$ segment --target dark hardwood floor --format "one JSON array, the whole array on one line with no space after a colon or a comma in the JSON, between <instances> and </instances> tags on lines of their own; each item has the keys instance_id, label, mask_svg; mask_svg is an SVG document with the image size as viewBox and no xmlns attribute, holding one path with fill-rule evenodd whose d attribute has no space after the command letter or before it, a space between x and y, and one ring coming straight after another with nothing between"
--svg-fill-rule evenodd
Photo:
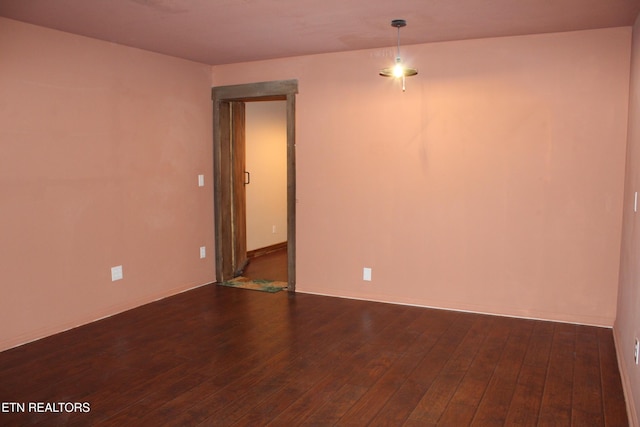
<instances>
[{"instance_id":1,"label":"dark hardwood floor","mask_svg":"<svg viewBox=\"0 0 640 427\"><path fill-rule=\"evenodd\" d=\"M25 403L25 413L0 413L0 425L203 426L379 425L396 426L517 426L627 426L627 419L611 329L507 318L282 292L273 294L208 285L91 324L0 353L0 402ZM28 402L88 402L90 412L29 412Z\"/></svg>"},{"instance_id":2,"label":"dark hardwood floor","mask_svg":"<svg viewBox=\"0 0 640 427\"><path fill-rule=\"evenodd\" d=\"M281 249L256 257L249 259L249 262L243 273L243 276L252 279L262 279L287 282L287 248Z\"/></svg>"}]
</instances>

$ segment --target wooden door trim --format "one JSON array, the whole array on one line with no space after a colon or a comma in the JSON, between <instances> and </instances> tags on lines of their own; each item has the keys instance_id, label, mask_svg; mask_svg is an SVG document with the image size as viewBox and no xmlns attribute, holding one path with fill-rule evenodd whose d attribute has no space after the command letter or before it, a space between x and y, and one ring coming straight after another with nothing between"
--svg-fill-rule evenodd
<instances>
[{"instance_id":1,"label":"wooden door trim","mask_svg":"<svg viewBox=\"0 0 640 427\"><path fill-rule=\"evenodd\" d=\"M230 224L232 212L231 207L232 203L231 178L231 126L216 126L214 140L218 142L214 144L214 204L215 238L216 280L221 281L226 280L233 275L233 259L229 257L233 256L233 236L231 227L222 227L221 224ZM223 101L214 104L214 123L225 122L230 123L231 117L230 102ZM221 206L228 206L228 209L220 209Z\"/></svg>"},{"instance_id":2,"label":"wooden door trim","mask_svg":"<svg viewBox=\"0 0 640 427\"><path fill-rule=\"evenodd\" d=\"M284 80L246 84L212 87L213 115L214 209L214 238L216 246L216 281L220 282L229 279L228 271L232 269L232 249L229 239L232 235L231 226L231 207L229 201L232 188L230 149L224 141L230 131L230 121L222 110L225 103L267 100L285 100L287 119L287 237L288 259L288 292L295 292L296 276L296 189L295 158L295 96L298 92L298 80Z\"/></svg>"},{"instance_id":3,"label":"wooden door trim","mask_svg":"<svg viewBox=\"0 0 640 427\"><path fill-rule=\"evenodd\" d=\"M245 139L245 102L234 101L230 103L231 105L231 120L232 132L231 143L232 151L231 155L232 169L232 189L233 223L232 235L235 236L233 244L233 266L234 276L241 275L245 268L248 262L246 245L246 214L245 173L246 167L245 162L246 158Z\"/></svg>"}]
</instances>

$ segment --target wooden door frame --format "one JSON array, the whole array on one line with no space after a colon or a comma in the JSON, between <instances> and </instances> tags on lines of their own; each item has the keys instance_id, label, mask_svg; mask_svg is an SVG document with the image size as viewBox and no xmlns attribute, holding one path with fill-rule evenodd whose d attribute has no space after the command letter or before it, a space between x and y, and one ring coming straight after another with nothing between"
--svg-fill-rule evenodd
<instances>
[{"instance_id":1,"label":"wooden door frame","mask_svg":"<svg viewBox=\"0 0 640 427\"><path fill-rule=\"evenodd\" d=\"M214 210L214 238L216 246L216 281L220 282L229 279L232 274L233 222L231 208L233 185L231 161L232 153L228 141L231 130L231 121L221 108L224 103L272 100L286 100L287 142L287 206L288 292L295 292L296 276L295 262L296 258L296 186L295 163L295 96L298 92L298 80L284 80L215 87L212 88L213 114Z\"/></svg>"}]
</instances>

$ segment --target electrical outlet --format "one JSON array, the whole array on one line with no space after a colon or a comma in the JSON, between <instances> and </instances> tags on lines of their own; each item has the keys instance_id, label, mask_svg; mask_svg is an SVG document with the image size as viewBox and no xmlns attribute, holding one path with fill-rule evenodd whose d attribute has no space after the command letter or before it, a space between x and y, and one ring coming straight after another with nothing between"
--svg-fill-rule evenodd
<instances>
[{"instance_id":1,"label":"electrical outlet","mask_svg":"<svg viewBox=\"0 0 640 427\"><path fill-rule=\"evenodd\" d=\"M635 339L634 352L634 361L637 366L639 364L640 350L640 343L638 339L638 338Z\"/></svg>"},{"instance_id":2,"label":"electrical outlet","mask_svg":"<svg viewBox=\"0 0 640 427\"><path fill-rule=\"evenodd\" d=\"M365 267L364 269L363 267L363 281L371 281L372 279L372 269L370 268Z\"/></svg>"},{"instance_id":3,"label":"electrical outlet","mask_svg":"<svg viewBox=\"0 0 640 427\"><path fill-rule=\"evenodd\" d=\"M201 247L200 248L200 259L204 259L206 256L206 248L207 247L203 246Z\"/></svg>"},{"instance_id":4,"label":"electrical outlet","mask_svg":"<svg viewBox=\"0 0 640 427\"><path fill-rule=\"evenodd\" d=\"M199 176L198 174L198 185L199 187L203 187L204 185L204 175L200 174Z\"/></svg>"},{"instance_id":5,"label":"electrical outlet","mask_svg":"<svg viewBox=\"0 0 640 427\"><path fill-rule=\"evenodd\" d=\"M277 230L276 232L277 228L276 230L276 225L273 225L272 228L272 234L276 234Z\"/></svg>"},{"instance_id":6,"label":"electrical outlet","mask_svg":"<svg viewBox=\"0 0 640 427\"><path fill-rule=\"evenodd\" d=\"M118 266L115 266L111 268L111 277L112 281L115 281L123 279L123 272L122 265Z\"/></svg>"}]
</instances>

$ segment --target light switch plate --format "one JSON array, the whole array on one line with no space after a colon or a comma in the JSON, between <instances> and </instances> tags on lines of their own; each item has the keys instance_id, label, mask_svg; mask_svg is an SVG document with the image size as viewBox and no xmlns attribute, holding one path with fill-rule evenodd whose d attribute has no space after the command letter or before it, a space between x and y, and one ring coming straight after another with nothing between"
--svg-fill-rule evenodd
<instances>
[{"instance_id":1,"label":"light switch plate","mask_svg":"<svg viewBox=\"0 0 640 427\"><path fill-rule=\"evenodd\" d=\"M204 175L200 174L199 176L198 174L198 185L199 187L203 187L204 185Z\"/></svg>"},{"instance_id":2,"label":"light switch plate","mask_svg":"<svg viewBox=\"0 0 640 427\"><path fill-rule=\"evenodd\" d=\"M200 248L200 259L204 259L206 256L206 248L207 247L203 246L201 247Z\"/></svg>"}]
</instances>

